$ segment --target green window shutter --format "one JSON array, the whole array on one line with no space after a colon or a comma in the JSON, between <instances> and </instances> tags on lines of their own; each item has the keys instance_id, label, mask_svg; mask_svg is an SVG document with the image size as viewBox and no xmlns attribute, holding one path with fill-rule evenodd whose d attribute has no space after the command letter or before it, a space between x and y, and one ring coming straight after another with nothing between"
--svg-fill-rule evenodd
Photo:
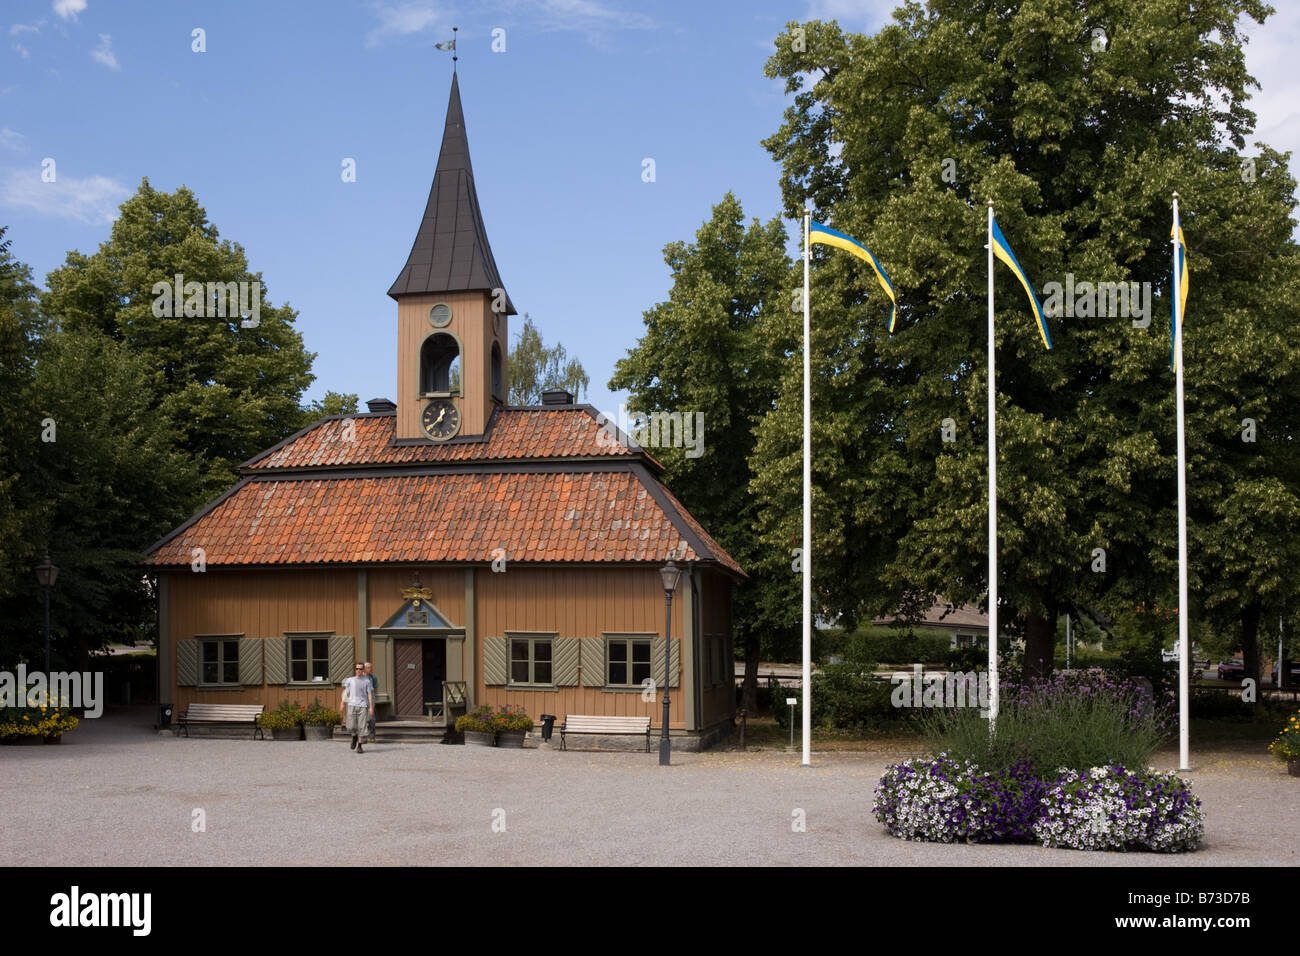
<instances>
[{"instance_id":1,"label":"green window shutter","mask_svg":"<svg viewBox=\"0 0 1300 956\"><path fill-rule=\"evenodd\" d=\"M256 638L240 638L238 651L239 655L239 680L241 685L261 686L263 680L263 667L262 654L264 641Z\"/></svg>"},{"instance_id":2,"label":"green window shutter","mask_svg":"<svg viewBox=\"0 0 1300 956\"><path fill-rule=\"evenodd\" d=\"M287 683L287 650L286 639L282 637L269 637L264 639L265 677L265 683L272 685L283 685Z\"/></svg>"},{"instance_id":3,"label":"green window shutter","mask_svg":"<svg viewBox=\"0 0 1300 956\"><path fill-rule=\"evenodd\" d=\"M199 681L199 645L197 640L190 639L177 642L176 649L176 682L178 686L196 686Z\"/></svg>"},{"instance_id":4,"label":"green window shutter","mask_svg":"<svg viewBox=\"0 0 1300 956\"><path fill-rule=\"evenodd\" d=\"M339 684L353 675L357 658L353 637L349 635L332 635L329 639L329 669L330 679L334 684Z\"/></svg>"},{"instance_id":5,"label":"green window shutter","mask_svg":"<svg viewBox=\"0 0 1300 956\"><path fill-rule=\"evenodd\" d=\"M665 687L664 672L665 640L656 638L651 640L652 674L656 687ZM672 665L671 680L666 686L673 687L679 687L680 661L680 641L672 638L671 643Z\"/></svg>"},{"instance_id":6,"label":"green window shutter","mask_svg":"<svg viewBox=\"0 0 1300 956\"><path fill-rule=\"evenodd\" d=\"M580 645L581 685L585 687L604 687L606 683L605 660L605 643L603 638L583 638L577 640Z\"/></svg>"},{"instance_id":7,"label":"green window shutter","mask_svg":"<svg viewBox=\"0 0 1300 956\"><path fill-rule=\"evenodd\" d=\"M509 671L509 640L503 636L486 637L483 642L483 678L486 686L503 686L507 683Z\"/></svg>"},{"instance_id":8,"label":"green window shutter","mask_svg":"<svg viewBox=\"0 0 1300 956\"><path fill-rule=\"evenodd\" d=\"M579 682L579 671L581 643L579 639L571 638L557 638L552 641L553 653L552 677L556 686L577 686Z\"/></svg>"}]
</instances>

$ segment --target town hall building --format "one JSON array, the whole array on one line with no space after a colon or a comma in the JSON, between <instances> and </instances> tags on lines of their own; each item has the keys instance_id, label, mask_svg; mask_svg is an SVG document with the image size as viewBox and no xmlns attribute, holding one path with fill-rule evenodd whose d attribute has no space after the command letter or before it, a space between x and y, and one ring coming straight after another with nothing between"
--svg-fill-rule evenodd
<instances>
[{"instance_id":1,"label":"town hall building","mask_svg":"<svg viewBox=\"0 0 1300 956\"><path fill-rule=\"evenodd\" d=\"M378 678L377 720L425 720L439 737L460 706L518 704L530 714L649 716L657 737L663 701L642 694L647 680L671 689L670 731L678 747L706 746L730 730L735 707L731 621L731 590L745 573L660 482L661 463L564 391L548 392L541 406L508 406L508 325L515 310L498 273L476 195L457 77L453 76L442 145L429 197L408 259L388 293L396 301L397 399L370 401L367 413L326 417L241 465L238 484L150 548L144 561L159 590L159 698L182 710L190 703L278 704L282 699L335 706L355 660L373 660ZM684 571L672 601L671 660L665 661L665 594L659 570L670 558Z\"/></svg>"}]
</instances>

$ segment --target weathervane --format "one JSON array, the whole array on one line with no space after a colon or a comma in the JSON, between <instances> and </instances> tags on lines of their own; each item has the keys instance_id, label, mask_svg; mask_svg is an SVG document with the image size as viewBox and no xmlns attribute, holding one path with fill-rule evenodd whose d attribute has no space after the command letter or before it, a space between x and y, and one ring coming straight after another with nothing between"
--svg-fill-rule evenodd
<instances>
[{"instance_id":1,"label":"weathervane","mask_svg":"<svg viewBox=\"0 0 1300 956\"><path fill-rule=\"evenodd\" d=\"M442 51L449 51L453 53L453 73L456 73L456 62L458 58L456 51L456 35L458 27L453 26L453 39L450 41L446 41L435 44L436 49Z\"/></svg>"}]
</instances>

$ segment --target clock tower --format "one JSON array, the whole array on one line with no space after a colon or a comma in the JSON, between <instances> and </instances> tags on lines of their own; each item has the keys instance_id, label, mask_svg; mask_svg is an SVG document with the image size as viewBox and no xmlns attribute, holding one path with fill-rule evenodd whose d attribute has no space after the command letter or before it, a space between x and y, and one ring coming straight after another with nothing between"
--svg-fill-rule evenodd
<instances>
[{"instance_id":1,"label":"clock tower","mask_svg":"<svg viewBox=\"0 0 1300 956\"><path fill-rule=\"evenodd\" d=\"M506 405L509 384L506 375L509 315L517 314L504 288L487 237L475 189L457 77L454 73L440 153L424 214L407 261L388 293L398 302L398 346L396 439L400 442L440 442L483 435L494 407Z\"/></svg>"}]
</instances>

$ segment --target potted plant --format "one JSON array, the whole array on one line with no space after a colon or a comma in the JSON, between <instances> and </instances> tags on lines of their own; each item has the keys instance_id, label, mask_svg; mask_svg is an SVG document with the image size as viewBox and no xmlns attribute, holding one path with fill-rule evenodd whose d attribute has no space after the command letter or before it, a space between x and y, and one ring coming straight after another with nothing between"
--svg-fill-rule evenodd
<instances>
[{"instance_id":1,"label":"potted plant","mask_svg":"<svg viewBox=\"0 0 1300 956\"><path fill-rule=\"evenodd\" d=\"M302 723L305 736L307 740L328 740L332 739L335 727L342 722L342 718L338 711L331 708L324 707L317 697L313 703L302 712Z\"/></svg>"},{"instance_id":2,"label":"potted plant","mask_svg":"<svg viewBox=\"0 0 1300 956\"><path fill-rule=\"evenodd\" d=\"M525 737L533 728L534 724L533 720L528 716L523 708L508 705L500 707L496 715L500 728L497 735L497 747L522 748Z\"/></svg>"},{"instance_id":3,"label":"potted plant","mask_svg":"<svg viewBox=\"0 0 1300 956\"><path fill-rule=\"evenodd\" d=\"M15 707L0 709L0 742L7 744L21 744L60 743L64 732L71 731L78 726L79 720L62 708L46 706L30 706L26 708Z\"/></svg>"},{"instance_id":4,"label":"potted plant","mask_svg":"<svg viewBox=\"0 0 1300 956\"><path fill-rule=\"evenodd\" d=\"M481 705L470 712L457 718L454 725L456 731L463 734L467 745L494 746L497 732L502 728L498 717L488 705Z\"/></svg>"},{"instance_id":5,"label":"potted plant","mask_svg":"<svg viewBox=\"0 0 1300 956\"><path fill-rule=\"evenodd\" d=\"M272 740L303 740L302 724L305 708L286 699L282 701L276 710L263 712L257 719L259 726L272 732Z\"/></svg>"},{"instance_id":6,"label":"potted plant","mask_svg":"<svg viewBox=\"0 0 1300 956\"><path fill-rule=\"evenodd\" d=\"M1269 749L1278 759L1284 761L1287 765L1288 773L1293 776L1300 777L1300 710L1296 715L1292 715L1277 738L1270 744Z\"/></svg>"}]
</instances>

